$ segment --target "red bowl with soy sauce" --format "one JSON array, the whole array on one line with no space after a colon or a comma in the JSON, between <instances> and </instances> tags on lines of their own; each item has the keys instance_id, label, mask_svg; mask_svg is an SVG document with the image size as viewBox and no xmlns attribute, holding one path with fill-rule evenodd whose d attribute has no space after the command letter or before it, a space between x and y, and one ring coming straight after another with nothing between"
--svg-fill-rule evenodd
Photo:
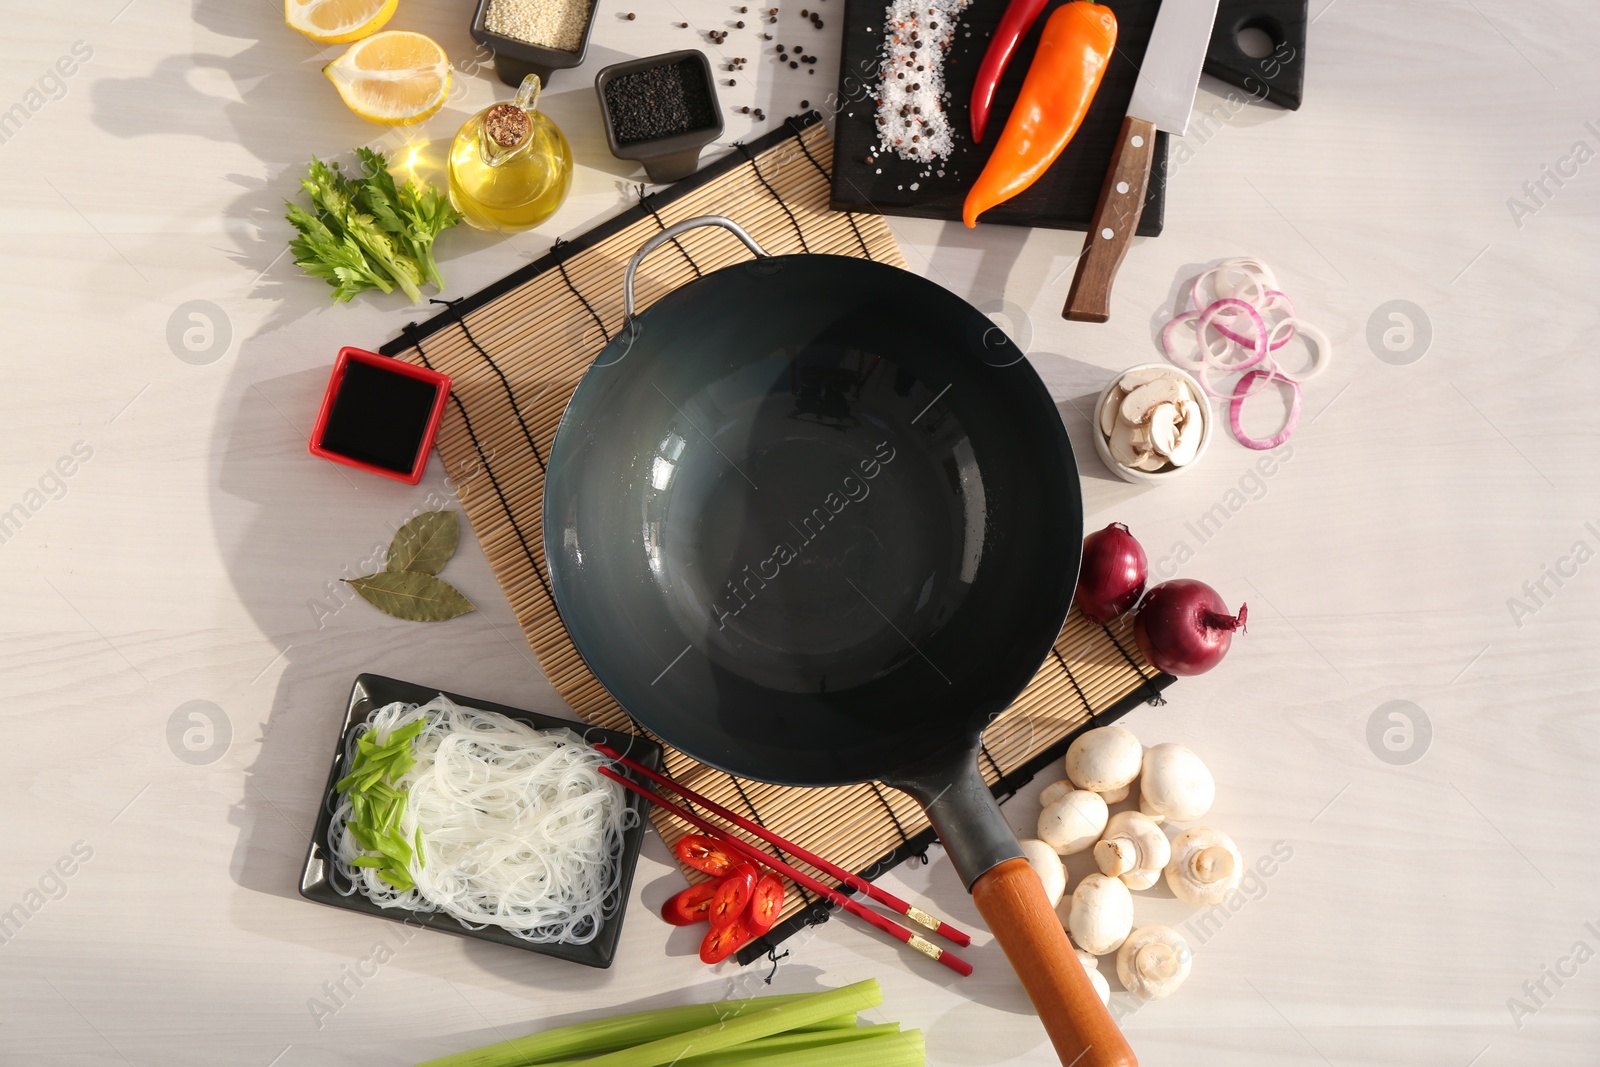
<instances>
[{"instance_id":1,"label":"red bowl with soy sauce","mask_svg":"<svg viewBox=\"0 0 1600 1067\"><path fill-rule=\"evenodd\" d=\"M344 347L338 353L309 443L310 454L414 486L421 481L452 384L449 376L354 347Z\"/></svg>"}]
</instances>

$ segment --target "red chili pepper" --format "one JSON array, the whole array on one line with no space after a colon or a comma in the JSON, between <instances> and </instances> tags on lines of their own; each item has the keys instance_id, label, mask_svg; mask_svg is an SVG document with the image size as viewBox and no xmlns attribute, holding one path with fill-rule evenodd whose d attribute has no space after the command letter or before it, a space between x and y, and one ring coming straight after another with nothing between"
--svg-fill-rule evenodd
<instances>
[{"instance_id":1,"label":"red chili pepper","mask_svg":"<svg viewBox=\"0 0 1600 1067\"><path fill-rule=\"evenodd\" d=\"M1115 16L1109 8L1076 0L1058 8L1047 21L1017 101L991 155L964 201L963 220L968 227L975 227L979 214L1021 193L1045 173L1077 131L1098 88L1115 44L1117 27Z\"/></svg>"},{"instance_id":2,"label":"red chili pepper","mask_svg":"<svg viewBox=\"0 0 1600 1067\"><path fill-rule=\"evenodd\" d=\"M700 959L708 965L715 964L726 958L753 939L753 935L747 925L741 920L737 918L727 925L710 929L703 940L699 953Z\"/></svg>"},{"instance_id":3,"label":"red chili pepper","mask_svg":"<svg viewBox=\"0 0 1600 1067\"><path fill-rule=\"evenodd\" d=\"M759 872L754 864L743 862L735 866L721 879L713 896L707 914L711 925L715 927L726 926L743 915L751 898L759 877Z\"/></svg>"},{"instance_id":4,"label":"red chili pepper","mask_svg":"<svg viewBox=\"0 0 1600 1067\"><path fill-rule=\"evenodd\" d=\"M1020 41L1028 32L1045 6L1046 0L1011 0L991 39L978 71L970 109L971 125L974 141L981 143L995 93L1006 68Z\"/></svg>"}]
</instances>

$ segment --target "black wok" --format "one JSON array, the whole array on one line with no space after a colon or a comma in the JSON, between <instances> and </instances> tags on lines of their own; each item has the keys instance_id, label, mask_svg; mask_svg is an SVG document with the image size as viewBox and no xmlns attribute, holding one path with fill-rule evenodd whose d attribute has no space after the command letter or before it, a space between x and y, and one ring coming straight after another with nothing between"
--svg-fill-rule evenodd
<instances>
[{"instance_id":1,"label":"black wok","mask_svg":"<svg viewBox=\"0 0 1600 1067\"><path fill-rule=\"evenodd\" d=\"M544 508L545 551L558 608L577 649L607 689L636 721L696 759L736 775L782 784L820 787L880 778L921 801L994 934L1016 967L1063 1061L1088 1066L1133 1063L977 769L979 733L1022 691L1050 650L1071 603L1081 550L1082 506L1074 455L1051 397L1020 351L984 315L950 292L907 271L863 259L825 255L768 256L728 219L707 216L672 226L639 249L624 275L627 325L600 353L569 402L548 460ZM644 255L687 230L705 224L727 228L757 255L669 292L635 318L632 277Z\"/></svg>"}]
</instances>

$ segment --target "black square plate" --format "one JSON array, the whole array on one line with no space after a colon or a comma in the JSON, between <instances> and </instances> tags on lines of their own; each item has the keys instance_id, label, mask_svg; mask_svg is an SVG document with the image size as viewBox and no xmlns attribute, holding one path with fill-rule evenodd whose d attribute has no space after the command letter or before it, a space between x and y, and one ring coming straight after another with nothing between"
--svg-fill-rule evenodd
<instances>
[{"instance_id":1,"label":"black square plate","mask_svg":"<svg viewBox=\"0 0 1600 1067\"><path fill-rule=\"evenodd\" d=\"M341 766L351 730L381 708L396 701L416 704L427 703L442 691L374 674L361 674L354 683L344 724L341 728L300 885L301 896L318 903L466 937L487 941L593 967L606 968L613 962L646 825L643 799L629 792L625 801L638 817L634 825L625 831L619 892L623 902L616 914L605 922L594 939L585 945L532 943L494 925L474 930L448 914L379 907L359 892L343 897L329 882L327 835L331 821L330 802L335 784L345 773ZM603 741L653 769L661 768L661 747L645 738L508 707L444 691L443 695L465 707L496 712L539 729L567 728L593 741Z\"/></svg>"}]
</instances>

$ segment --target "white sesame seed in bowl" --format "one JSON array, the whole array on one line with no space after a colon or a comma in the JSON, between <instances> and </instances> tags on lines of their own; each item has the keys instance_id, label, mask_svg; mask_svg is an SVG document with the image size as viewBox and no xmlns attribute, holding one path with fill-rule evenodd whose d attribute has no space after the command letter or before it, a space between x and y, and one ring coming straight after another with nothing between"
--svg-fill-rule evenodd
<instances>
[{"instance_id":1,"label":"white sesame seed in bowl","mask_svg":"<svg viewBox=\"0 0 1600 1067\"><path fill-rule=\"evenodd\" d=\"M581 49L593 0L491 0L486 8L483 26L491 33L555 51L576 52Z\"/></svg>"}]
</instances>

